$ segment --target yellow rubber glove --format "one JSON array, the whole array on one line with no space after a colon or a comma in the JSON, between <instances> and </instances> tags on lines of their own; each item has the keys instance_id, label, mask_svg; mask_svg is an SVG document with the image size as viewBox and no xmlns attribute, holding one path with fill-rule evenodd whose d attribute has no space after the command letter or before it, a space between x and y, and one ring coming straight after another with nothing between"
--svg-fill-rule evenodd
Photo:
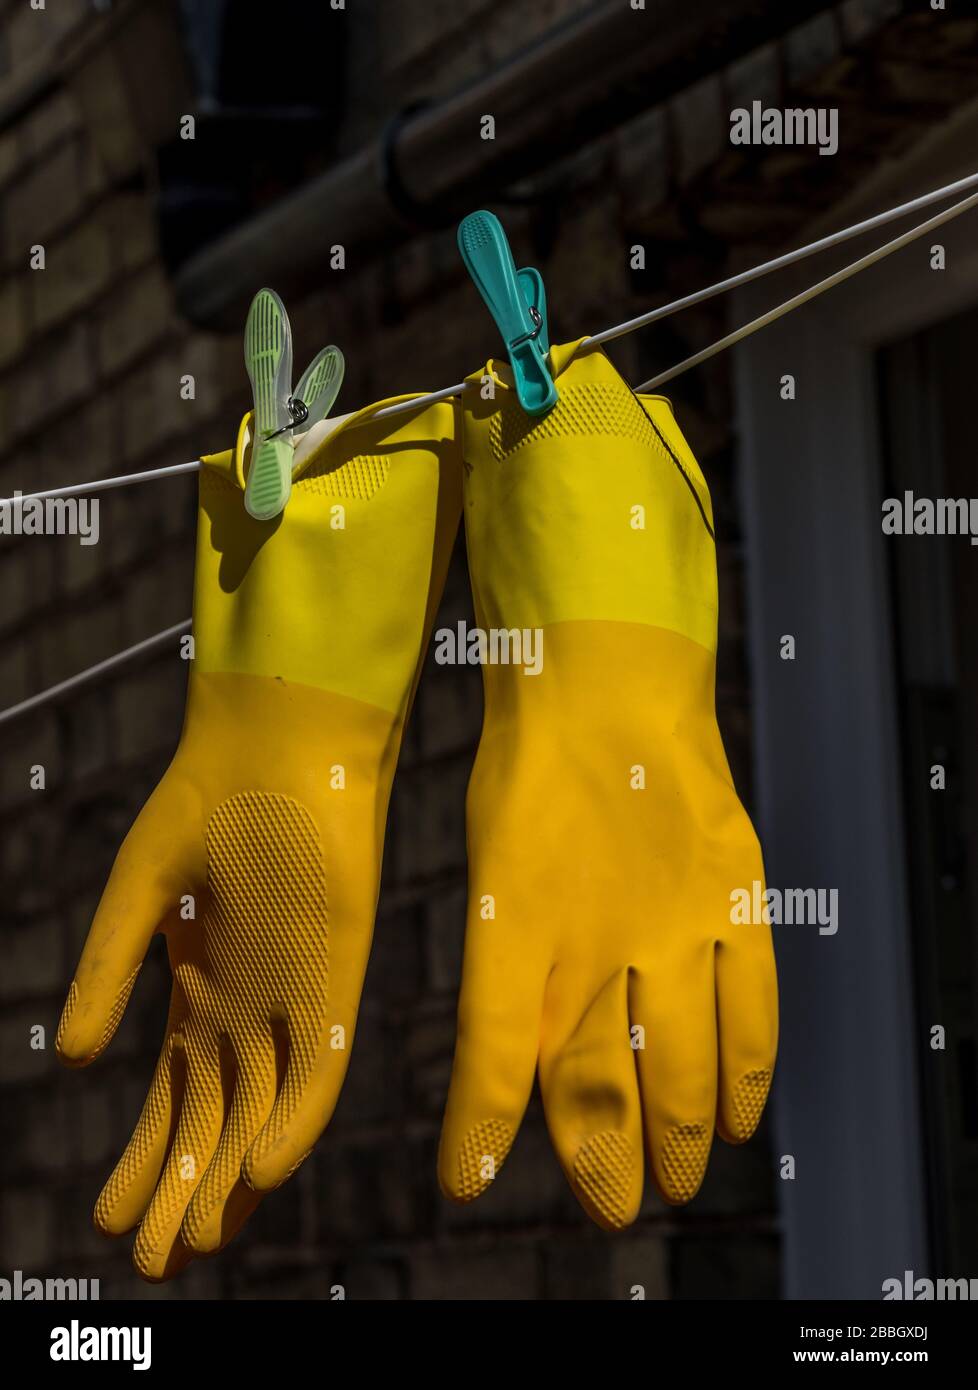
<instances>
[{"instance_id":1,"label":"yellow rubber glove","mask_svg":"<svg viewBox=\"0 0 978 1390\"><path fill-rule=\"evenodd\" d=\"M438 1162L444 1193L464 1202L484 1191L506 1157L527 1104L537 1067L549 1131L569 1182L588 1214L605 1229L621 1228L635 1219L643 1189L643 1148L660 1192L672 1204L690 1200L702 1181L715 1128L734 1143L752 1134L766 1099L776 1048L776 981L769 925L733 925L731 892L764 879L758 842L733 786L715 716L717 577L710 501L705 481L663 397L636 398L601 351L573 344L551 350L560 403L536 421L519 409L507 365L489 364L496 400L470 388L464 399L464 508L472 585L480 628L542 632L542 669L535 676L512 664L486 664L484 728L468 792L469 905L456 1051Z\"/></svg>"},{"instance_id":2,"label":"yellow rubber glove","mask_svg":"<svg viewBox=\"0 0 978 1390\"><path fill-rule=\"evenodd\" d=\"M450 402L381 422L359 411L311 452L298 473L287 509L275 522L254 522L242 507L248 416L234 450L202 460L193 625L195 646L183 733L174 759L121 847L69 992L57 1038L57 1053L70 1065L87 1064L101 1053L117 1028L153 933L165 933L174 982L163 1050L135 1133L95 1206L96 1226L117 1235L138 1225L133 1262L149 1281L170 1277L193 1256L222 1248L265 1193L283 1182L308 1153L330 1118L346 1071L374 921L388 798L401 737L460 516L460 471L453 461L454 410Z\"/></svg>"}]
</instances>

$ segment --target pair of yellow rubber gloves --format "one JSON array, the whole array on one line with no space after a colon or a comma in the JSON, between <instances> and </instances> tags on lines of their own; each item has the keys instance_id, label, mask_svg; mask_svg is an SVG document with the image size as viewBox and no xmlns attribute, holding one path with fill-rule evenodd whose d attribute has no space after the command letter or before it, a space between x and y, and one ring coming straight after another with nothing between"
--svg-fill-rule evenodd
<instances>
[{"instance_id":1,"label":"pair of yellow rubber gloves","mask_svg":"<svg viewBox=\"0 0 978 1390\"><path fill-rule=\"evenodd\" d=\"M165 934L174 982L164 1045L136 1131L96 1204L95 1224L110 1235L137 1229L134 1265L150 1281L169 1278L194 1257L221 1249L260 1201L300 1165L329 1121L346 1072L374 922L390 784L463 507L477 620L482 629L540 629L543 668L485 664L485 722L468 794L469 907L455 1059L439 1155L439 1180L446 1195L467 1202L491 1185L509 1151L538 1073L549 1130L568 1180L590 1217L609 1230L627 1226L640 1208L645 1152L658 1190L671 1203L688 1202L702 1181L715 1128L732 1143L750 1137L766 1100L776 1049L776 984L769 926L731 923L731 893L763 878L758 843L733 786L715 717L717 574L708 488L664 398L633 395L601 350L577 343L551 349L560 402L540 421L520 410L507 366L490 362L461 398L376 421L374 405L341 422L304 461L285 513L273 523L254 522L243 509L248 418L232 451L202 459L191 671L184 731L173 762L123 843L71 986L56 1041L63 1061L82 1066L101 1054L120 1021L153 933Z\"/></svg>"}]
</instances>

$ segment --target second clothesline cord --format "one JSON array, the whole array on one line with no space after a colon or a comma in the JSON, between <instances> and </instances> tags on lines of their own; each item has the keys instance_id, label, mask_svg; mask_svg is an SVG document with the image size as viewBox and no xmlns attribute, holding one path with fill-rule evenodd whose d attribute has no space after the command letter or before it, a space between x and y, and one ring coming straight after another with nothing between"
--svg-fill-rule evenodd
<instances>
[{"instance_id":1,"label":"second clothesline cord","mask_svg":"<svg viewBox=\"0 0 978 1390\"><path fill-rule=\"evenodd\" d=\"M584 342L602 345L773 273L960 192L978 188L978 174L973 174L857 223L589 337ZM712 358L774 322L972 208L978 205L978 191L870 252L665 371L633 388L638 392L653 391ZM0 505L91 493L199 471L199 459L184 463L35 492L3 500ZM466 383L462 382L373 412L370 419L394 417L464 393Z\"/></svg>"}]
</instances>

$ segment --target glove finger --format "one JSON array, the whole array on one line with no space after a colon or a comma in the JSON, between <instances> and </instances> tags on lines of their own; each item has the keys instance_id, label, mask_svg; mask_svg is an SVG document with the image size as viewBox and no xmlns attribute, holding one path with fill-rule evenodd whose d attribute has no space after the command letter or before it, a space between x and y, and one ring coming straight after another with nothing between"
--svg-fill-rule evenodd
<instances>
[{"instance_id":1,"label":"glove finger","mask_svg":"<svg viewBox=\"0 0 978 1390\"><path fill-rule=\"evenodd\" d=\"M455 1054L438 1155L438 1177L443 1194L458 1202L470 1202L491 1184L508 1155L531 1095L538 1057L546 977L549 964L526 939L514 948L514 937L499 920L483 920L470 910L459 1006Z\"/></svg>"},{"instance_id":2,"label":"glove finger","mask_svg":"<svg viewBox=\"0 0 978 1390\"><path fill-rule=\"evenodd\" d=\"M233 1094L229 1113L216 1149L187 1208L181 1227L182 1240L195 1254L205 1255L220 1250L259 1204L260 1196L245 1185L241 1178L241 1162L252 1141L267 1119L275 1098L276 1061L271 1035L259 1036L255 1034L238 1046L236 1056L231 1062L234 1073Z\"/></svg>"},{"instance_id":3,"label":"glove finger","mask_svg":"<svg viewBox=\"0 0 978 1390\"><path fill-rule=\"evenodd\" d=\"M272 1107L268 1119L240 1161L241 1176L248 1187L258 1194L267 1193L282 1185L304 1161L331 1119L346 1070L346 1059L339 1065L324 1058L324 1065L311 1076L292 1054L289 1061L283 1085Z\"/></svg>"},{"instance_id":4,"label":"glove finger","mask_svg":"<svg viewBox=\"0 0 978 1390\"><path fill-rule=\"evenodd\" d=\"M717 1130L728 1143L742 1143L751 1137L759 1122L771 1084L777 1048L778 1024L777 978L770 931L766 924L742 924L735 929L736 934L718 945L716 966L720 1056L720 1078L717 1117Z\"/></svg>"},{"instance_id":5,"label":"glove finger","mask_svg":"<svg viewBox=\"0 0 978 1390\"><path fill-rule=\"evenodd\" d=\"M101 1192L94 1211L94 1224L106 1235L120 1235L134 1228L142 1218L156 1188L162 1168L172 1144L177 1117L180 1113L185 1081L185 1063L182 1039L176 1031L176 990L170 1024L145 1103L127 1147Z\"/></svg>"},{"instance_id":6,"label":"glove finger","mask_svg":"<svg viewBox=\"0 0 978 1390\"><path fill-rule=\"evenodd\" d=\"M355 1027L370 936L369 926L346 932L332 946L329 962L330 993L316 982L327 978L326 972L309 972L306 989L280 1008L272 1021L279 1047L279 1073L283 1078L269 1112L241 1163L241 1175L247 1185L258 1193L270 1192L285 1182L306 1158L332 1117L346 1074ZM340 911L339 916L355 922L355 914ZM293 981L293 991L300 982Z\"/></svg>"},{"instance_id":7,"label":"glove finger","mask_svg":"<svg viewBox=\"0 0 978 1390\"><path fill-rule=\"evenodd\" d=\"M181 1243L192 1255L201 1256L216 1254L225 1248L247 1222L263 1200L263 1194L253 1191L239 1175L221 1197L218 1203L207 1211L199 1222L194 1221L190 1240L185 1232L188 1225L189 1212L185 1217L181 1230Z\"/></svg>"},{"instance_id":8,"label":"glove finger","mask_svg":"<svg viewBox=\"0 0 978 1390\"><path fill-rule=\"evenodd\" d=\"M151 938L166 917L177 908L188 881L184 834L188 819L176 782L164 780L150 798L120 849L86 941L62 1013L56 1039L56 1053L67 1066L89 1065L108 1046L124 1013Z\"/></svg>"},{"instance_id":9,"label":"glove finger","mask_svg":"<svg viewBox=\"0 0 978 1390\"><path fill-rule=\"evenodd\" d=\"M630 1042L628 1002L628 970L624 967L609 978L591 1000L583 999L569 971L556 970L548 981L540 1064L541 1091L550 1134L571 1188L591 1219L607 1230L620 1230L635 1220L642 1199L643 1175L641 1104L634 1056Z\"/></svg>"},{"instance_id":10,"label":"glove finger","mask_svg":"<svg viewBox=\"0 0 978 1390\"><path fill-rule=\"evenodd\" d=\"M230 1102L230 1078L222 1065L216 1045L204 1043L192 1028L188 1028L184 1041L186 1076L183 1099L173 1142L158 1185L137 1233L133 1251L133 1262L140 1276L150 1282L160 1282L170 1278L187 1264L193 1254L179 1236L185 1212L216 1149Z\"/></svg>"},{"instance_id":11,"label":"glove finger","mask_svg":"<svg viewBox=\"0 0 978 1390\"><path fill-rule=\"evenodd\" d=\"M638 1045L635 1049L648 1147L655 1184L663 1198L672 1205L688 1202L699 1189L706 1171L713 1137L717 1087L717 1039L713 942L703 941L695 951L676 959L658 960L655 971L637 972L632 983L632 1022L641 1029L634 1036Z\"/></svg>"}]
</instances>

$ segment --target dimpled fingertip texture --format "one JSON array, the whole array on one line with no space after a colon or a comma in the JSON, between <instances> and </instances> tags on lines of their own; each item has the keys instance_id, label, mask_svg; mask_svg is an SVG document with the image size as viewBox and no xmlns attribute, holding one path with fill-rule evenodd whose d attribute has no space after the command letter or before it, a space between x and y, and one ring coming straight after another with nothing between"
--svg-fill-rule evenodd
<instances>
[{"instance_id":1,"label":"dimpled fingertip texture","mask_svg":"<svg viewBox=\"0 0 978 1390\"><path fill-rule=\"evenodd\" d=\"M70 986L64 1007L61 1016L56 1036L55 1045L58 1055L62 1056L62 1045L64 1034L69 1023L77 1002L78 992L77 983L73 980Z\"/></svg>"},{"instance_id":2,"label":"dimpled fingertip texture","mask_svg":"<svg viewBox=\"0 0 978 1390\"><path fill-rule=\"evenodd\" d=\"M141 962L130 973L121 986L107 1018L106 1022L95 1048L80 1061L86 1063L91 1062L100 1056L111 1040L125 1011L141 967ZM65 1057L62 1048L65 1033L68 1027L78 999L77 981L72 981L57 1032L55 1045L58 1055L70 1065L75 1064L75 1059Z\"/></svg>"},{"instance_id":3,"label":"dimpled fingertip texture","mask_svg":"<svg viewBox=\"0 0 978 1390\"><path fill-rule=\"evenodd\" d=\"M285 1174L279 1186L284 1185L306 1161L312 1152L311 1148L300 1155L290 1167Z\"/></svg>"},{"instance_id":4,"label":"dimpled fingertip texture","mask_svg":"<svg viewBox=\"0 0 978 1390\"><path fill-rule=\"evenodd\" d=\"M662 1149L662 1166L664 1177L664 1190L669 1199L678 1203L685 1203L693 1197L701 1184L706 1169L712 1136L709 1129L704 1123L691 1123L675 1126L667 1132Z\"/></svg>"},{"instance_id":5,"label":"dimpled fingertip texture","mask_svg":"<svg viewBox=\"0 0 978 1390\"><path fill-rule=\"evenodd\" d=\"M594 1135L577 1153L574 1165L574 1180L581 1194L598 1215L602 1222L613 1229L620 1229L628 1224L628 1204L634 1176L635 1158L629 1137L621 1132L609 1130Z\"/></svg>"},{"instance_id":6,"label":"dimpled fingertip texture","mask_svg":"<svg viewBox=\"0 0 978 1390\"><path fill-rule=\"evenodd\" d=\"M505 1160L512 1145L514 1134L512 1127L502 1120L491 1119L475 1125L465 1137L458 1158L458 1189L455 1195L462 1202L472 1201L489 1187L493 1179L483 1174L487 1158L492 1160L496 1174Z\"/></svg>"},{"instance_id":7,"label":"dimpled fingertip texture","mask_svg":"<svg viewBox=\"0 0 978 1390\"><path fill-rule=\"evenodd\" d=\"M750 1138L756 1128L765 1105L772 1076L771 1069L755 1069L744 1074L737 1083L732 1096L732 1106L735 1123L735 1137L742 1140Z\"/></svg>"},{"instance_id":8,"label":"dimpled fingertip texture","mask_svg":"<svg viewBox=\"0 0 978 1390\"><path fill-rule=\"evenodd\" d=\"M346 498L368 501L386 484L390 471L391 462L388 457L376 455L354 457L338 467L327 469L324 464L319 471L314 465L296 481L295 486L300 490L327 497Z\"/></svg>"}]
</instances>

